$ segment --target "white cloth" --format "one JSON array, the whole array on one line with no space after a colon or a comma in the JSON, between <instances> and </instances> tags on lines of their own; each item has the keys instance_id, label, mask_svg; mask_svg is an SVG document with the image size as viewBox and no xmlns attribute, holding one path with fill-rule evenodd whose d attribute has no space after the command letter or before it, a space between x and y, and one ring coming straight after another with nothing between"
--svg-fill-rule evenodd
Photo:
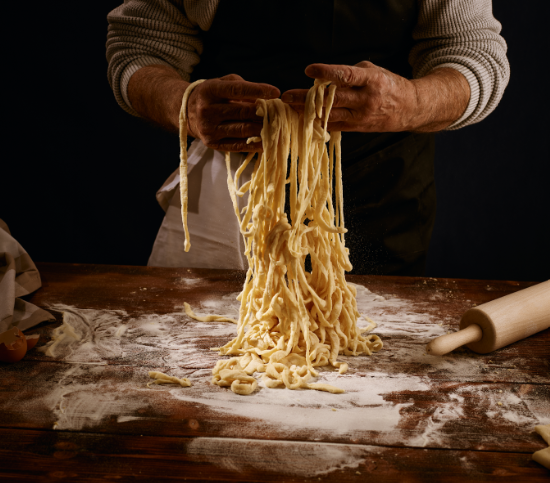
<instances>
[{"instance_id":1,"label":"white cloth","mask_svg":"<svg viewBox=\"0 0 550 483\"><path fill-rule=\"evenodd\" d=\"M244 255L244 244L227 186L227 173L224 153L208 148L199 140L195 140L190 146L188 160L188 182L189 188L188 219L191 247L189 253L184 251L184 234L181 215L181 203L179 189L179 169L172 174L157 193L157 198L166 213L158 233L148 262L148 266L203 268L247 269L247 261ZM245 159L245 155L232 152L231 159L232 176ZM239 180L239 186L250 179L253 169L251 162ZM248 194L242 198L238 198L240 210L245 206Z\"/></svg>"},{"instance_id":2,"label":"white cloth","mask_svg":"<svg viewBox=\"0 0 550 483\"><path fill-rule=\"evenodd\" d=\"M33 292L41 287L41 280L38 270L28 254L20 244L12 236L7 225L0 218L0 334L15 327L23 331L45 320L56 320L50 313L20 298Z\"/></svg>"}]
</instances>

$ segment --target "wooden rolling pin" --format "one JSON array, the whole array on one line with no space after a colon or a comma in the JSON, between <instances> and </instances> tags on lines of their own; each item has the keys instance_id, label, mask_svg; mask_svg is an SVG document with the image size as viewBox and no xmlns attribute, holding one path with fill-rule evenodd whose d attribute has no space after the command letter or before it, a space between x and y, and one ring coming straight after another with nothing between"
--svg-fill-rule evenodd
<instances>
[{"instance_id":1,"label":"wooden rolling pin","mask_svg":"<svg viewBox=\"0 0 550 483\"><path fill-rule=\"evenodd\" d=\"M550 280L519 291L468 310L463 316L460 322L460 331L438 337L427 344L427 353L434 355L443 355L463 345L478 353L484 354L498 349L550 327Z\"/></svg>"}]
</instances>

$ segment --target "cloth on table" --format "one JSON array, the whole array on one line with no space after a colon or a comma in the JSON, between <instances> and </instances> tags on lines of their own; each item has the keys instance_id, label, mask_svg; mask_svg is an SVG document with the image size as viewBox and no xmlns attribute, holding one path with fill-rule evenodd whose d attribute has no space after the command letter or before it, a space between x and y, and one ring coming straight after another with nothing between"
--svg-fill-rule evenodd
<instances>
[{"instance_id":1,"label":"cloth on table","mask_svg":"<svg viewBox=\"0 0 550 483\"><path fill-rule=\"evenodd\" d=\"M28 254L23 248L12 236L6 223L0 219L0 334L16 326L21 332L34 326L41 322L55 319L50 313L34 305L19 298L29 294L41 287L41 280L38 270Z\"/></svg>"}]
</instances>

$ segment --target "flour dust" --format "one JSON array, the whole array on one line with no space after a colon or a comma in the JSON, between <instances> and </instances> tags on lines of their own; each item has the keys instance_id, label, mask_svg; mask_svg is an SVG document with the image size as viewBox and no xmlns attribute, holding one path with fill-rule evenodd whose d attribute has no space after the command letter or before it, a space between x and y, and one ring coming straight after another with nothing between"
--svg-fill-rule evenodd
<instances>
[{"instance_id":1,"label":"flour dust","mask_svg":"<svg viewBox=\"0 0 550 483\"><path fill-rule=\"evenodd\" d=\"M374 356L340 357L351 366L349 372L342 375L329 368L321 369L318 380L344 389L346 393L337 395L318 391L277 389L266 389L258 375L259 389L250 396L239 396L227 389L210 384L211 370L220 356L209 348L221 346L236 335L234 324L197 322L186 316L182 306L167 314L147 314L131 318L125 311L84 309L63 305L54 305L49 308L63 312L63 324L52 332L53 340L40 350L62 364L39 401L52 412L55 429L78 430L94 427L107 419L123 424L153 418L148 414L163 413L163 407L151 408L151 404L193 404L215 413L238 416L247 420L247 432L239 433L239 427L234 425L220 429L220 436L230 438L247 438L251 430L263 431L271 427L290 439L309 435L310 441L339 437L353 442L357 434L368 435L376 444L427 447L448 447L454 439L450 426L463 417L473 398L487 417L495 418L522 431L535 425L549 423L549 407L534 404L530 398L514 393L492 394L489 384L452 385L420 416L415 405L423 399L433 398L435 385L432 375L444 375L448 379L480 376L484 369L477 358L461 354L437 358L426 354L424 348L428 341L447 332L447 321L439 319L427 309L395 296L378 296L362 286L357 286L358 311L378 323L374 332L382 338L385 347ZM307 451L304 474L300 468L288 468L295 475L320 474L342 467L354 468L366 459L370 450L358 448L354 451L331 446L327 449ZM239 306L235 293L221 297L213 297L192 308L198 315L219 314L237 318ZM239 451L218 438L197 438L190 446L190 451L212 454L211 448L228 453L220 464L229 468L239 464ZM149 370L158 370L177 377L189 377L193 385L188 388L168 386L146 388ZM262 442L257 458L252 457L245 465L259 467L268 464L262 454L273 450L269 442ZM365 327L369 321L363 320L358 324Z\"/></svg>"}]
</instances>

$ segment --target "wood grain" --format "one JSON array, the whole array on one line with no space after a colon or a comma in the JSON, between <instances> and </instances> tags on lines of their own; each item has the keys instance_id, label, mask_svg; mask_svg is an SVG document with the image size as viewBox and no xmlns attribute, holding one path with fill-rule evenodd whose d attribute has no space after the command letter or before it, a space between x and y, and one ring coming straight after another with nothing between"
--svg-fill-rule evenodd
<instances>
[{"instance_id":1,"label":"wood grain","mask_svg":"<svg viewBox=\"0 0 550 483\"><path fill-rule=\"evenodd\" d=\"M470 451L428 450L361 445L329 445L314 442L252 441L243 439L191 438L155 436L97 434L23 430L16 432L0 428L0 459L4 462L0 470L0 475L13 481L49 482L58 480L96 482L103 481L148 481L161 482L178 480L197 481L286 482L322 481L333 482L357 482L372 478L384 482L412 482L433 481L444 482L485 481L512 482L548 482L548 472L524 454ZM326 473L326 463L322 460L329 455L341 461L341 467Z\"/></svg>"},{"instance_id":2,"label":"wood grain","mask_svg":"<svg viewBox=\"0 0 550 483\"><path fill-rule=\"evenodd\" d=\"M426 334L434 330L454 330L466 309L532 285L528 282L486 281L362 276L348 278L384 298L379 315L385 348L372 357L348 357L349 373L337 379L348 387L345 400L310 391L262 390L253 396L241 397L209 383L211 370L219 356L208 349L231 338L224 324L200 324L182 315L183 300L198 308L239 291L245 275L236 271L54 264L38 264L44 286L28 300L55 313L56 321L27 332L41 334L40 346L48 341L52 328L61 325L63 305L92 318L105 313L116 326L127 325L134 335L121 338L116 351L99 356L82 352L84 359L50 358L34 349L17 365L0 364L0 475L10 481L93 481L143 479L162 481L181 479L204 481L363 481L366 475L385 481L490 481L494 480L543 481L549 472L530 460L531 453L545 446L532 427L550 416L550 329L490 354L478 355L464 348L442 359L423 354ZM157 387L146 389L147 370L176 370L193 381L192 388ZM174 348L159 338L146 337L139 325L164 320L162 329L179 334L178 345L187 356L174 361ZM401 330L391 331L404 313L412 321ZM322 377L337 377L326 370ZM293 420L293 429L283 422Z\"/></svg>"}]
</instances>

